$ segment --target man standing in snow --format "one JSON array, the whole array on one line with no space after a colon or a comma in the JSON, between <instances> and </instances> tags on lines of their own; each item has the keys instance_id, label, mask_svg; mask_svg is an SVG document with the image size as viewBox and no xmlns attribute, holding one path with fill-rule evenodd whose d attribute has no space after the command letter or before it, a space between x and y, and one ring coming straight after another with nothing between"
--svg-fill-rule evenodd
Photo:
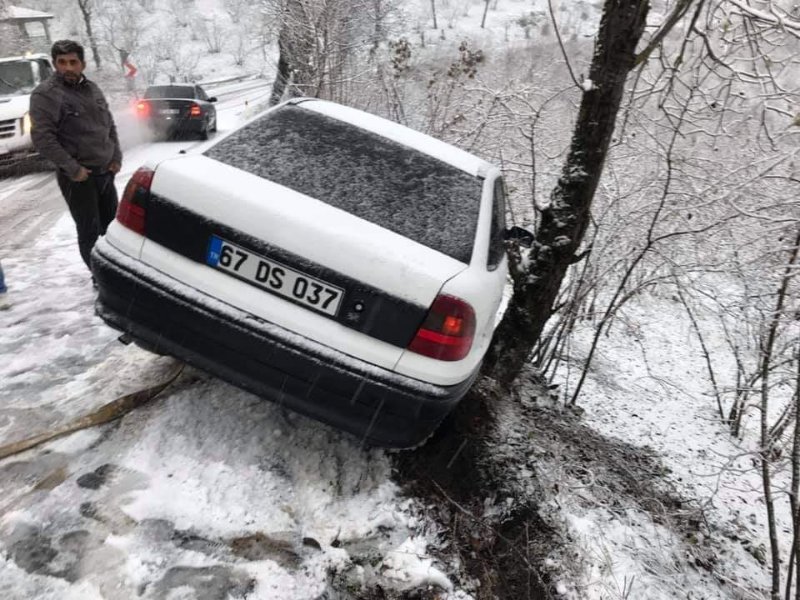
<instances>
[{"instance_id":1,"label":"man standing in snow","mask_svg":"<svg viewBox=\"0 0 800 600\"><path fill-rule=\"evenodd\" d=\"M84 49L77 41L61 40L53 44L51 52L55 73L33 91L30 104L32 127L32 140L38 152L56 165L58 184L76 224L80 254L87 266L92 248L100 235L104 234L115 215L118 201L114 178L121 168L122 155L114 121L105 98L98 86L84 76Z\"/></svg>"}]
</instances>

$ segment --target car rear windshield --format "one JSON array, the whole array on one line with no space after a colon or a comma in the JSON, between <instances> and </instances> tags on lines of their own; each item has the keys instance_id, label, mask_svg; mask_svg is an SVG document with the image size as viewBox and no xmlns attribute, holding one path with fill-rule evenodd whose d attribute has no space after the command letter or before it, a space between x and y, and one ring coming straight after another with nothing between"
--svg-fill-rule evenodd
<instances>
[{"instance_id":1,"label":"car rear windshield","mask_svg":"<svg viewBox=\"0 0 800 600\"><path fill-rule=\"evenodd\" d=\"M435 158L349 124L298 106L288 105L248 125L206 151L207 156L320 200L427 246L465 263L470 261L480 206L482 181Z\"/></svg>"},{"instance_id":2,"label":"car rear windshield","mask_svg":"<svg viewBox=\"0 0 800 600\"><path fill-rule=\"evenodd\" d=\"M0 95L20 95L30 93L34 88L36 84L33 73L31 61L25 60L23 61L16 61L0 62Z\"/></svg>"},{"instance_id":3,"label":"car rear windshield","mask_svg":"<svg viewBox=\"0 0 800 600\"><path fill-rule=\"evenodd\" d=\"M194 88L190 86L161 86L157 87L151 87L147 89L143 97L147 99L172 98L176 98L193 99L195 96Z\"/></svg>"}]
</instances>

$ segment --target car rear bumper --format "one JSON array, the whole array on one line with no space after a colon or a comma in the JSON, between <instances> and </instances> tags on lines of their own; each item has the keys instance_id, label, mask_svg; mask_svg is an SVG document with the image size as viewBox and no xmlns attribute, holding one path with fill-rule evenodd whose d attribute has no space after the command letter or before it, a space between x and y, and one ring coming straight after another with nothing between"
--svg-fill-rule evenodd
<instances>
[{"instance_id":1,"label":"car rear bumper","mask_svg":"<svg viewBox=\"0 0 800 600\"><path fill-rule=\"evenodd\" d=\"M160 133L199 133L204 130L206 119L202 117L194 118L184 118L164 119L155 117L151 117L147 122L148 126L154 131Z\"/></svg>"},{"instance_id":2,"label":"car rear bumper","mask_svg":"<svg viewBox=\"0 0 800 600\"><path fill-rule=\"evenodd\" d=\"M34 150L29 150L4 154L0 152L0 177L13 176L18 176L32 172L46 170L53 170L55 167Z\"/></svg>"},{"instance_id":3,"label":"car rear bumper","mask_svg":"<svg viewBox=\"0 0 800 600\"><path fill-rule=\"evenodd\" d=\"M370 444L393 447L413 447L424 441L469 388L477 373L455 386L438 386L426 383L374 366L276 326L205 295L133 259L101 239L92 255L92 269L98 288L97 312L109 325L126 333L139 343L158 352L172 355L240 387L353 434Z\"/></svg>"},{"instance_id":4,"label":"car rear bumper","mask_svg":"<svg viewBox=\"0 0 800 600\"><path fill-rule=\"evenodd\" d=\"M33 146L29 135L24 136L17 136L10 138L4 138L0 139L0 166L6 166L25 159L39 157Z\"/></svg>"}]
</instances>

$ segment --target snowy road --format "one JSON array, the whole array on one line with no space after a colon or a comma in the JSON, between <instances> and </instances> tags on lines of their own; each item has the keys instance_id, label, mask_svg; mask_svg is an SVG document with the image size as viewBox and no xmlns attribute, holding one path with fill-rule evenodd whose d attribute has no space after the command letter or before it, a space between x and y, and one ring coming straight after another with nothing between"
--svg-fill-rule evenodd
<instances>
[{"instance_id":1,"label":"snowy road","mask_svg":"<svg viewBox=\"0 0 800 600\"><path fill-rule=\"evenodd\" d=\"M450 584L425 555L427 543L411 502L400 498L386 453L361 448L357 440L289 412L195 370L186 369L172 389L151 404L110 425L89 429L0 461L0 599L255 598L284 599L357 598L362 585L378 582L386 589L411 587L427 582ZM0 446L29 437L92 411L115 398L161 379L173 362L117 342L117 333L105 326L93 313L94 290L78 253L72 224L51 173L0 180L0 254L10 292L11 308L0 312ZM229 129L246 117L265 92L263 85L220 96L220 130ZM171 156L197 141L133 145L126 152L120 187L141 161Z\"/></svg>"},{"instance_id":2,"label":"snowy road","mask_svg":"<svg viewBox=\"0 0 800 600\"><path fill-rule=\"evenodd\" d=\"M0 259L25 247L50 226L67 210L61 197L53 174L49 172L37 172L18 177L0 179L0 231L4 232L0 240ZM116 179L120 191L131 174L146 160L157 160L175 155L181 151L202 143L194 140L157 142L147 139L131 110L123 109L114 112L124 152L123 170ZM263 109L271 91L270 85L261 79L225 84L217 88L207 88L218 97L218 128L220 134L234 127L244 119Z\"/></svg>"}]
</instances>

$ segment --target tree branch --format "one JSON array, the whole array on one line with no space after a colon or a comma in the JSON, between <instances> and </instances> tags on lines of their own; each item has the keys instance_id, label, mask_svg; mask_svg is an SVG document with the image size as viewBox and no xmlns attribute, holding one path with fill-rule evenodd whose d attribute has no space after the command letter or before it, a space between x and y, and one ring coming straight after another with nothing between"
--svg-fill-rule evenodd
<instances>
[{"instance_id":1,"label":"tree branch","mask_svg":"<svg viewBox=\"0 0 800 600\"><path fill-rule=\"evenodd\" d=\"M755 20L760 21L783 28L798 32L800 32L800 22L789 19L781 15L777 15L775 12L767 13L758 10L738 0L726 0L741 10L743 15L748 16Z\"/></svg>"},{"instance_id":2,"label":"tree branch","mask_svg":"<svg viewBox=\"0 0 800 600\"><path fill-rule=\"evenodd\" d=\"M571 78L577 87L583 89L583 86L578 81L575 75L568 58L560 33L557 21L556 20L552 5L552 0L548 0L548 7L555 34Z\"/></svg>"},{"instance_id":3,"label":"tree branch","mask_svg":"<svg viewBox=\"0 0 800 600\"><path fill-rule=\"evenodd\" d=\"M679 0L674 9L667 20L656 33L644 50L637 54L635 61L634 66L638 66L647 60L652 52L661 44L663 40L684 16L688 11L691 5L694 0ZM698 13L706 0L699 0Z\"/></svg>"}]
</instances>

